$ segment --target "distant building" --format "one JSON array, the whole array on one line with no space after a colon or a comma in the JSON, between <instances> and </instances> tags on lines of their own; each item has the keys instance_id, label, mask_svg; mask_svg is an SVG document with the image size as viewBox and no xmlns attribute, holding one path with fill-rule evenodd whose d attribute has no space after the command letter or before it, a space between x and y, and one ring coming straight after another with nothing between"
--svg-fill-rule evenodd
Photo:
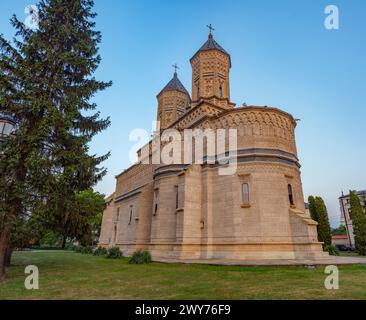
<instances>
[{"instance_id":1,"label":"distant building","mask_svg":"<svg viewBox=\"0 0 366 320\"><path fill-rule=\"evenodd\" d=\"M350 195L344 195L342 192L342 196L339 198L341 213L341 224L345 225L347 231L349 243L353 248L355 244L355 243L353 231L353 227L352 222L350 215ZM357 191L356 193L360 199L361 204L366 216L366 190L362 190L364 191Z\"/></svg>"},{"instance_id":2,"label":"distant building","mask_svg":"<svg viewBox=\"0 0 366 320\"><path fill-rule=\"evenodd\" d=\"M347 235L333 235L332 238L332 245L334 246L338 245L342 245L349 246L350 244L349 239Z\"/></svg>"}]
</instances>

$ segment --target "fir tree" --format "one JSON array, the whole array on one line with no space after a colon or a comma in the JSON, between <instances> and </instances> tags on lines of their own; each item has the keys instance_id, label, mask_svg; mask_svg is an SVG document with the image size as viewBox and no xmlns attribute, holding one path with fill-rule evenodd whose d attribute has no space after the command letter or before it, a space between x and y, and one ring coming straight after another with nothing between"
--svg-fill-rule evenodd
<instances>
[{"instance_id":1,"label":"fir tree","mask_svg":"<svg viewBox=\"0 0 366 320\"><path fill-rule=\"evenodd\" d=\"M317 230L318 236L319 241L324 243L323 248L327 246L331 245L331 231L326 205L321 197L308 196L309 209L311 217L314 221L318 222Z\"/></svg>"},{"instance_id":2,"label":"fir tree","mask_svg":"<svg viewBox=\"0 0 366 320\"><path fill-rule=\"evenodd\" d=\"M324 248L331 245L331 230L326 206L322 198L320 197L316 197L315 200L315 210L318 224L317 228L318 232L318 237L319 241L324 243L323 246Z\"/></svg>"},{"instance_id":3,"label":"fir tree","mask_svg":"<svg viewBox=\"0 0 366 320\"><path fill-rule=\"evenodd\" d=\"M355 192L350 192L350 213L352 221L355 241L355 248L359 255L366 255L366 217L360 202L359 198Z\"/></svg>"},{"instance_id":4,"label":"fir tree","mask_svg":"<svg viewBox=\"0 0 366 320\"><path fill-rule=\"evenodd\" d=\"M91 113L97 106L89 101L97 91L106 89L111 83L98 81L92 76L100 62L98 47L101 37L100 33L94 30L95 26L92 0L43 0L38 4L39 18L39 29L30 30L14 16L10 21L17 31L13 46L0 36L0 111L5 111L13 116L17 123L16 135L10 138L6 143L0 166L1 205L0 210L0 282L5 277L5 255L14 223L20 215L24 217L31 212L39 212L64 215L67 221L68 211L76 201L76 194L91 187L104 176L106 169L98 167L109 155L99 157L89 154L88 144L94 136L109 126L109 119L101 119L99 113Z\"/></svg>"},{"instance_id":5,"label":"fir tree","mask_svg":"<svg viewBox=\"0 0 366 320\"><path fill-rule=\"evenodd\" d=\"M315 202L315 198L313 196L309 196L308 198L308 202L310 214L312 219L317 222L318 222L318 218L316 213Z\"/></svg>"}]
</instances>

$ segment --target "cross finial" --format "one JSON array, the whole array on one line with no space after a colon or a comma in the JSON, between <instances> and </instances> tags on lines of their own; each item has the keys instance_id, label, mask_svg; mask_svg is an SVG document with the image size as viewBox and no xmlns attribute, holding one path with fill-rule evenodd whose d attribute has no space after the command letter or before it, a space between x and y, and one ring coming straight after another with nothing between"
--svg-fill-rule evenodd
<instances>
[{"instance_id":1,"label":"cross finial","mask_svg":"<svg viewBox=\"0 0 366 320\"><path fill-rule=\"evenodd\" d=\"M175 71L174 74L176 75L177 74L177 70L179 70L179 68L176 62L172 67L173 67Z\"/></svg>"},{"instance_id":2,"label":"cross finial","mask_svg":"<svg viewBox=\"0 0 366 320\"><path fill-rule=\"evenodd\" d=\"M207 24L207 28L210 30L209 33L211 35L212 35L212 31L216 30L212 27L212 26L210 23L208 26Z\"/></svg>"}]
</instances>

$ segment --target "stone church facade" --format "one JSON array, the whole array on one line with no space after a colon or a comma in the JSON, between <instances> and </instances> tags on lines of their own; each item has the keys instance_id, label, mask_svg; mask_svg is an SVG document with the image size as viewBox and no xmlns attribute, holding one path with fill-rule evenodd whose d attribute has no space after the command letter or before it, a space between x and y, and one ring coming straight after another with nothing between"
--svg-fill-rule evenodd
<instances>
[{"instance_id":1,"label":"stone church facade","mask_svg":"<svg viewBox=\"0 0 366 320\"><path fill-rule=\"evenodd\" d=\"M219 175L220 163L184 164L145 164L139 151L139 162L116 176L116 191L107 198L107 206L104 213L99 245L106 247L119 246L127 256L139 249L149 250L155 260L170 259L237 259L241 260L270 259L315 259L327 257L317 239L316 222L311 219L305 208L295 138L296 120L289 114L276 108L253 106L236 107L230 100L230 84L229 77L231 66L231 57L214 39L210 32L208 39L191 59L192 73L192 86L191 95L179 81L176 71L172 79L158 95L157 119L160 123L160 130L173 129L181 131L185 129L237 129L237 170L233 175Z\"/></svg>"}]
</instances>

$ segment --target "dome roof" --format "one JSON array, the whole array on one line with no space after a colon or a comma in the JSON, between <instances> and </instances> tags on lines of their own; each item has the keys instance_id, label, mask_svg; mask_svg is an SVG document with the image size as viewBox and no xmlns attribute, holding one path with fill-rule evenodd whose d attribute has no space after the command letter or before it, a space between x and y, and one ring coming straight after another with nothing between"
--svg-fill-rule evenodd
<instances>
[{"instance_id":1,"label":"dome roof","mask_svg":"<svg viewBox=\"0 0 366 320\"><path fill-rule=\"evenodd\" d=\"M220 45L214 40L212 33L210 33L208 37L208 39L202 46L194 55L192 58L196 56L199 53L203 51L217 50L225 54L229 57L230 63L231 66L231 59L229 53Z\"/></svg>"},{"instance_id":2,"label":"dome roof","mask_svg":"<svg viewBox=\"0 0 366 320\"><path fill-rule=\"evenodd\" d=\"M172 91L178 91L187 94L189 97L189 93L178 78L177 73L175 72L173 77L166 86L162 89L158 95L159 97L163 92Z\"/></svg>"}]
</instances>

